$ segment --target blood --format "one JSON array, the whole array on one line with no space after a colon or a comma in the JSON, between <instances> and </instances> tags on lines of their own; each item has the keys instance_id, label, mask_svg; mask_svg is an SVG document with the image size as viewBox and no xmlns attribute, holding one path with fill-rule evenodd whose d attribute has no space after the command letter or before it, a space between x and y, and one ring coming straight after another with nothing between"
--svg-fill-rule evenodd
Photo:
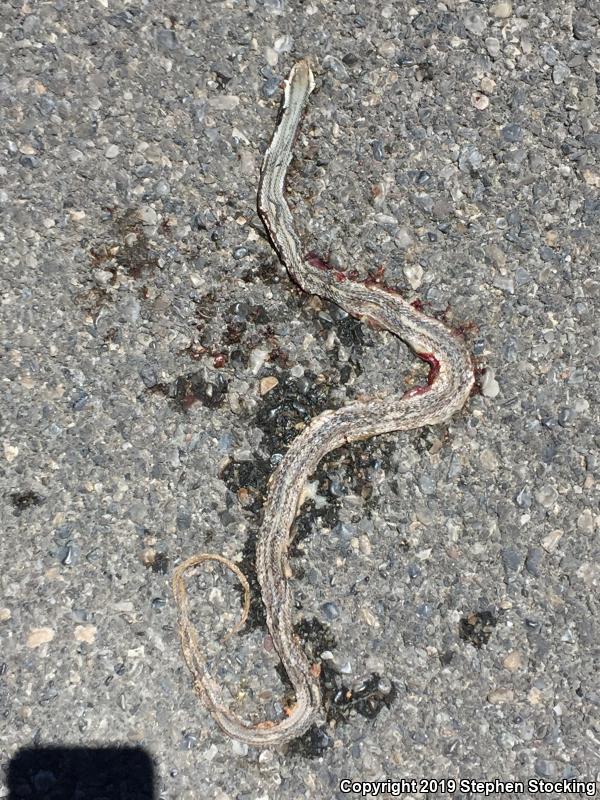
<instances>
[{"instance_id":1,"label":"blood","mask_svg":"<svg viewBox=\"0 0 600 800\"><path fill-rule=\"evenodd\" d=\"M430 369L427 381L429 387L431 386L437 377L439 373L440 369L440 363L433 353L415 353L419 358L429 364Z\"/></svg>"},{"instance_id":2,"label":"blood","mask_svg":"<svg viewBox=\"0 0 600 800\"><path fill-rule=\"evenodd\" d=\"M334 268L329 264L321 259L315 252L310 252L304 256L304 260L312 266L322 271L330 271Z\"/></svg>"},{"instance_id":3,"label":"blood","mask_svg":"<svg viewBox=\"0 0 600 800\"><path fill-rule=\"evenodd\" d=\"M345 282L349 277L343 272L334 268L334 267L320 258L317 254L310 252L304 257L306 262L312 266L322 271L330 271L337 282Z\"/></svg>"},{"instance_id":4,"label":"blood","mask_svg":"<svg viewBox=\"0 0 600 800\"><path fill-rule=\"evenodd\" d=\"M429 372L427 380L427 385L414 387L404 393L403 398L408 398L422 395L429 391L440 371L440 363L433 353L415 353L419 358L429 364Z\"/></svg>"}]
</instances>

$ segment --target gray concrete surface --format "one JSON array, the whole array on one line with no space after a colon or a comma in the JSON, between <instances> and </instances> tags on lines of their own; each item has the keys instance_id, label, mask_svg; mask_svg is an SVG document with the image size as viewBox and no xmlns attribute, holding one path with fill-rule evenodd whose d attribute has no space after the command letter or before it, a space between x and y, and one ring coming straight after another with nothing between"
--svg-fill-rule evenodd
<instances>
[{"instance_id":1,"label":"gray concrete surface","mask_svg":"<svg viewBox=\"0 0 600 800\"><path fill-rule=\"evenodd\" d=\"M598 573L598 312L600 243L599 2L347 2L272 0L146 3L9 0L0 7L2 379L2 535L0 539L0 760L3 771L22 746L140 744L153 757L160 798L340 798L340 779L433 778L592 780L600 773ZM326 723L322 753L256 751L227 741L197 701L180 654L169 579L174 563L206 548L239 559L258 525L265 480L285 445L311 415L357 396L409 386L424 374L409 352L389 336L367 329L293 288L265 240L255 209L258 168L276 119L280 83L297 57L313 57L318 84L298 142L289 195L306 247L363 276L384 267L386 281L465 332L483 374L482 392L449 426L379 439L333 455L321 466L298 526L304 533L293 557L299 618L326 625L313 647L353 692L373 673L396 695L369 720L350 706L343 721ZM210 569L192 588L201 637L228 702L256 720L279 713L287 693L260 623L222 648L217 642L239 610L239 596L229 575Z\"/></svg>"}]
</instances>

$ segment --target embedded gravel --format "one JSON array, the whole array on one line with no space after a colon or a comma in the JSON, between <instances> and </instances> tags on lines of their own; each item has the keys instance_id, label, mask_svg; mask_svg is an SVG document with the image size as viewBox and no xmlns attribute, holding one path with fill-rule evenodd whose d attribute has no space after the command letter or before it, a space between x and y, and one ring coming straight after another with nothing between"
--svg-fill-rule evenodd
<instances>
[{"instance_id":1,"label":"embedded gravel","mask_svg":"<svg viewBox=\"0 0 600 800\"><path fill-rule=\"evenodd\" d=\"M598 421L600 210L600 2L541 2L265 0L150 3L5 0L0 6L0 259L2 359L0 597L0 776L24 746L142 746L155 764L157 798L341 798L340 781L418 778L600 780ZM292 749L263 753L224 738L195 696L179 648L170 577L174 564L201 550L223 553L249 567L268 475L293 437L313 415L354 398L410 387L426 375L404 345L293 287L266 240L255 206L259 165L275 124L281 83L294 61L306 55L314 62L317 83L296 148L288 193L305 246L337 266L380 277L464 333L478 366L480 391L448 426L383 437L331 454L319 468L300 518L292 560L299 630L331 685L320 730ZM201 639L228 704L255 720L278 716L289 697L257 607L245 633L219 644L239 612L239 589L223 569L211 568L190 584ZM59 778L48 770L30 780L49 786Z\"/></svg>"}]
</instances>

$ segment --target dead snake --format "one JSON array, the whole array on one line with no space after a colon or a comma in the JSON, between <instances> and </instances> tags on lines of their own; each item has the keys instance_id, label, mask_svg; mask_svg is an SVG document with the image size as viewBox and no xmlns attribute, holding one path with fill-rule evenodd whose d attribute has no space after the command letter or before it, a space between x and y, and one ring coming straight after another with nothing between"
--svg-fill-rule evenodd
<instances>
[{"instance_id":1,"label":"dead snake","mask_svg":"<svg viewBox=\"0 0 600 800\"><path fill-rule=\"evenodd\" d=\"M303 734L315 720L321 705L319 666L310 664L292 629L293 599L288 580L291 574L287 559L292 525L308 478L326 454L342 445L388 432L411 429L446 421L465 404L474 383L472 361L463 341L438 320L426 316L396 293L372 282L353 280L312 255L305 258L284 193L284 183L303 112L315 84L308 59L296 63L288 78L274 135L263 159L258 194L258 209L274 249L293 280L306 292L332 301L351 315L386 329L407 343L417 356L430 364L428 384L403 392L351 403L339 409L320 413L295 439L270 478L262 526L258 534L256 567L270 635L282 664L294 688L296 700L283 719L258 723L247 722L223 704L219 687L209 675L198 642L197 633L190 620L185 575L192 568L207 560L219 561L236 574L244 589L244 608L241 620L232 633L244 624L249 609L249 584L239 568L225 557L205 553L191 557L175 569L172 581L179 612L179 625L183 654L194 678L195 688L219 727L229 736L256 747L275 747Z\"/></svg>"}]
</instances>

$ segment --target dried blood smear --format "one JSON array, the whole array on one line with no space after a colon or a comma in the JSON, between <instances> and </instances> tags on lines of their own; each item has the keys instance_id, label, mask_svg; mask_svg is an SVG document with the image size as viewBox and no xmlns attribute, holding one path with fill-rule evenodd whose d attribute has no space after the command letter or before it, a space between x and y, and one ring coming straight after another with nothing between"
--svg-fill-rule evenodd
<instances>
[{"instance_id":1,"label":"dried blood smear","mask_svg":"<svg viewBox=\"0 0 600 800\"><path fill-rule=\"evenodd\" d=\"M303 259L312 266L322 271L329 271L333 273L333 275L337 282L347 281L348 277L344 272L337 270L314 253L310 251Z\"/></svg>"},{"instance_id":2,"label":"dried blood smear","mask_svg":"<svg viewBox=\"0 0 600 800\"><path fill-rule=\"evenodd\" d=\"M430 369L427 382L429 386L432 385L439 373L440 369L440 364L438 359L431 353L417 353L416 355L422 360L429 364Z\"/></svg>"}]
</instances>

